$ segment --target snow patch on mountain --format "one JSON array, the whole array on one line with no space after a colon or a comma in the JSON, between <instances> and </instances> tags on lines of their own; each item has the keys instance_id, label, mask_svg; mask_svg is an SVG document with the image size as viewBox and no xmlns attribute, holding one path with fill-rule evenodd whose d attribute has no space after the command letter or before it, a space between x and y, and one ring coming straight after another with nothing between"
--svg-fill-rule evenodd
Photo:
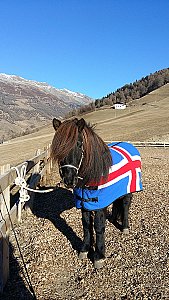
<instances>
[{"instance_id":1,"label":"snow patch on mountain","mask_svg":"<svg viewBox=\"0 0 169 300\"><path fill-rule=\"evenodd\" d=\"M29 80L25 79L22 77L14 75L10 75L3 73L1 73L0 76L0 80L7 81L11 84L15 84L17 83L23 85L27 85L43 89L46 91L48 91L55 95L56 93L60 93L58 94L68 96L73 96L76 98L86 99L86 102L90 103L93 99L81 93L72 91L65 88L63 89L59 89L52 86L45 82L38 82L33 80Z\"/></svg>"}]
</instances>

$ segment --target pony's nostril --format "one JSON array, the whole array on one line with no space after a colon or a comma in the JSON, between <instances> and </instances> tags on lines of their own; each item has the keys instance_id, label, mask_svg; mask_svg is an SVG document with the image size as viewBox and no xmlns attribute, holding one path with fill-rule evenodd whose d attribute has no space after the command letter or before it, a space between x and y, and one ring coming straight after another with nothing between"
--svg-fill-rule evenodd
<instances>
[{"instance_id":1,"label":"pony's nostril","mask_svg":"<svg viewBox=\"0 0 169 300\"><path fill-rule=\"evenodd\" d=\"M65 185L69 185L69 183L67 179L67 177L66 179L64 176L63 181Z\"/></svg>"},{"instance_id":2,"label":"pony's nostril","mask_svg":"<svg viewBox=\"0 0 169 300\"><path fill-rule=\"evenodd\" d=\"M64 176L63 181L65 186L69 188L75 187L74 186L74 180L71 180L65 177Z\"/></svg>"}]
</instances>

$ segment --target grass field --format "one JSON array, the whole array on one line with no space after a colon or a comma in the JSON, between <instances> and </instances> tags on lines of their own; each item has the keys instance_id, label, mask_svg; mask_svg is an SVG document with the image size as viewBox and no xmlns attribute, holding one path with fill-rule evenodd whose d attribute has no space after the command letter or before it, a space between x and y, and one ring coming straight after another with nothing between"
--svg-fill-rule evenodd
<instances>
[{"instance_id":1,"label":"grass field","mask_svg":"<svg viewBox=\"0 0 169 300\"><path fill-rule=\"evenodd\" d=\"M111 108L104 109L95 111L84 116L85 120L88 122L96 124L96 132L106 141L120 141L118 140L135 141L161 140L166 139L169 141L169 84L168 84L140 99L133 102L131 106L124 110L115 110ZM38 148L42 149L51 142L54 134L54 131L52 125L41 128L38 132L14 139L5 144L0 145L0 166L9 163L15 165L34 156L35 152Z\"/></svg>"}]
</instances>

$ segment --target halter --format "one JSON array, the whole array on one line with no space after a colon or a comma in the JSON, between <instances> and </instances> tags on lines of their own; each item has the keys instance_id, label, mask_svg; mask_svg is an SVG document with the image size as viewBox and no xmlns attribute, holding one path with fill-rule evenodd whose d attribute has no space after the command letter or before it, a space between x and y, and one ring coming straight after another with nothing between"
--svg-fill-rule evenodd
<instances>
[{"instance_id":1,"label":"halter","mask_svg":"<svg viewBox=\"0 0 169 300\"><path fill-rule=\"evenodd\" d=\"M66 167L75 169L77 172L77 176L79 171L79 170L81 166L84 156L83 143L82 145L82 153L80 161L78 167L75 166L70 164L66 164L58 167L60 168L58 169L63 170L61 169ZM80 179L83 180L83 178L78 176L76 177Z\"/></svg>"}]
</instances>

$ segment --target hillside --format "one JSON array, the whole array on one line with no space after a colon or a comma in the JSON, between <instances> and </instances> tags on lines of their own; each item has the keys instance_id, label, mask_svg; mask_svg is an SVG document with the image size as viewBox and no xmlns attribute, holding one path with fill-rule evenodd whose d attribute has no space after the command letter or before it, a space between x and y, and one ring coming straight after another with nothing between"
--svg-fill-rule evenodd
<instances>
[{"instance_id":1,"label":"hillside","mask_svg":"<svg viewBox=\"0 0 169 300\"><path fill-rule=\"evenodd\" d=\"M78 93L72 92L66 89L62 90L57 89L51 86L46 83L42 83L25 79L17 76L12 75L0 74L0 141L12 138L23 133L24 130L26 134L27 133L50 122L52 117L62 117L71 110L87 104L91 103L92 99L85 95Z\"/></svg>"},{"instance_id":2,"label":"hillside","mask_svg":"<svg viewBox=\"0 0 169 300\"><path fill-rule=\"evenodd\" d=\"M131 106L132 103L136 102L141 98L145 96L159 88L169 83L169 68L168 68L161 70L135 81L135 82L128 84L125 85L115 91L100 99L97 99L93 102L87 105L82 106L79 108L70 111L67 115L67 117L84 114L87 113L94 111L103 107L106 108L106 106L110 105L111 106L119 102L128 105L126 106Z\"/></svg>"},{"instance_id":3,"label":"hillside","mask_svg":"<svg viewBox=\"0 0 169 300\"><path fill-rule=\"evenodd\" d=\"M153 141L161 140L161 141L165 140L169 141L169 84L167 84L162 87L137 100L132 101L130 106L123 110L104 109L85 115L85 119L89 121L97 124L98 132L105 140L121 140L138 141L155 140Z\"/></svg>"},{"instance_id":4,"label":"hillside","mask_svg":"<svg viewBox=\"0 0 169 300\"><path fill-rule=\"evenodd\" d=\"M120 141L118 140L127 141L165 141L169 142L169 84L168 84L156 90L136 101L132 105L125 110L115 110L110 107L106 109L100 109L94 112L84 115L85 120L94 124L96 124L96 132L106 141ZM54 134L54 130L52 127L52 119L51 117L50 125L42 127L39 131L25 136L16 138L9 142L0 145L0 165L7 163L16 164L25 160L29 159L34 156L35 150L39 148L43 150L43 147L51 142Z\"/></svg>"},{"instance_id":5,"label":"hillside","mask_svg":"<svg viewBox=\"0 0 169 300\"><path fill-rule=\"evenodd\" d=\"M129 103L134 100L136 100L163 86L168 83L169 83L169 68L165 68L167 69L160 70L154 73L135 81L134 83L127 84L106 96L101 99L97 99L95 102L95 106L98 107L103 106L107 104L111 104L119 102L125 103Z\"/></svg>"}]
</instances>

